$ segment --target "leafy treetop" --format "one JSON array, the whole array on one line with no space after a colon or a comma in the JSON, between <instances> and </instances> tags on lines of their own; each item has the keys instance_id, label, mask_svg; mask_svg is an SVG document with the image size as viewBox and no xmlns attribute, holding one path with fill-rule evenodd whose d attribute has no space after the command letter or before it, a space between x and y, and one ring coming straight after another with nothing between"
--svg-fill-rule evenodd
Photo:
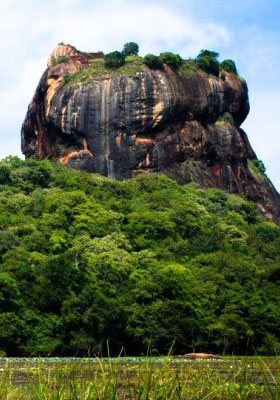
<instances>
[{"instance_id":1,"label":"leafy treetop","mask_svg":"<svg viewBox=\"0 0 280 400\"><path fill-rule=\"evenodd\" d=\"M159 57L163 64L165 64L173 68L177 69L183 64L183 60L179 54L175 54L171 52L164 52L166 53L161 53Z\"/></svg>"},{"instance_id":2,"label":"leafy treetop","mask_svg":"<svg viewBox=\"0 0 280 400\"><path fill-rule=\"evenodd\" d=\"M118 51L114 51L105 55L104 59L105 63L105 66L108 68L118 68L124 65L125 63L125 57L123 53Z\"/></svg>"},{"instance_id":3,"label":"leafy treetop","mask_svg":"<svg viewBox=\"0 0 280 400\"><path fill-rule=\"evenodd\" d=\"M219 53L218 53L214 51L205 50L201 50L199 54L196 58L199 68L208 73L212 74L216 76L219 76L219 63L218 59Z\"/></svg>"},{"instance_id":4,"label":"leafy treetop","mask_svg":"<svg viewBox=\"0 0 280 400\"><path fill-rule=\"evenodd\" d=\"M134 55L138 55L139 51L139 45L137 43L133 42L129 42L124 45L123 51L122 51L125 56Z\"/></svg>"},{"instance_id":5,"label":"leafy treetop","mask_svg":"<svg viewBox=\"0 0 280 400\"><path fill-rule=\"evenodd\" d=\"M237 70L235 62L229 59L225 60L220 64L220 69L236 75L237 75Z\"/></svg>"},{"instance_id":6,"label":"leafy treetop","mask_svg":"<svg viewBox=\"0 0 280 400\"><path fill-rule=\"evenodd\" d=\"M144 58L143 63L149 67L149 68L154 69L160 69L163 67L163 63L161 59L157 56L153 54L147 54Z\"/></svg>"}]
</instances>

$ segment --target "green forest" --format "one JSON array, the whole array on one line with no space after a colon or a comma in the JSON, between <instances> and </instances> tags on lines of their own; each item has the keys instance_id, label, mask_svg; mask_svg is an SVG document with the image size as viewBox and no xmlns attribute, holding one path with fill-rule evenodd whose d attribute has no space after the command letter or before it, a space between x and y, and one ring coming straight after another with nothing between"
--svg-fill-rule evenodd
<instances>
[{"instance_id":1,"label":"green forest","mask_svg":"<svg viewBox=\"0 0 280 400\"><path fill-rule=\"evenodd\" d=\"M162 174L143 174L129 180L117 181L81 171L68 169L58 162L29 160L23 161L16 157L9 157L0 162L0 350L1 356L63 356L106 355L107 344L112 355L123 354L129 355L166 354L172 349L173 354L183 354L194 350L225 354L279 354L280 320L280 227L258 215L255 205L236 195L230 195L220 190L202 189L193 184L181 186Z\"/></svg>"}]
</instances>

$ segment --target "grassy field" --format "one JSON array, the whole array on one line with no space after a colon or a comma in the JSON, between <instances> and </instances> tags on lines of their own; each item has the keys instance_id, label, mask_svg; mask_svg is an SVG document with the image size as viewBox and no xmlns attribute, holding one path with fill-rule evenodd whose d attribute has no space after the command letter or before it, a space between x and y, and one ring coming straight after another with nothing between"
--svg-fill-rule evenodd
<instances>
[{"instance_id":1,"label":"grassy field","mask_svg":"<svg viewBox=\"0 0 280 400\"><path fill-rule=\"evenodd\" d=\"M253 400L280 399L279 381L280 375L280 358L263 358L253 357L239 358L227 357L222 360L210 361L190 361L168 357L158 358L145 358L89 359L56 358L42 359L0 359L0 400L23 400L27 399L46 400L82 400L99 399L109 400L113 399L166 400L178 399L195 400L206 399L211 400L216 399L227 400L244 399Z\"/></svg>"}]
</instances>

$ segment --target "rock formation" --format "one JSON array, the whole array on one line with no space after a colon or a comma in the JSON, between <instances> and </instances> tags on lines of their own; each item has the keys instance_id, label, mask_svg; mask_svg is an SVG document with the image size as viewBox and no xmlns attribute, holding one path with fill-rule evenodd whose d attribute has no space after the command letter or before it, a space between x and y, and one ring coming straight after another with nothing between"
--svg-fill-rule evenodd
<instances>
[{"instance_id":1,"label":"rock formation","mask_svg":"<svg viewBox=\"0 0 280 400\"><path fill-rule=\"evenodd\" d=\"M222 77L215 77L200 70L192 71L182 67L177 71L166 66L161 70L152 70L142 64L134 68L124 67L111 72L105 69L102 58L104 53L83 53L68 45L60 44L49 57L48 66L41 79L27 113L22 130L22 150L26 157L35 156L40 159L53 158L60 159L65 165L98 173L113 178L121 179L130 177L141 172L163 172L181 183L196 182L202 187L212 187L224 189L233 193L238 193L257 203L260 209L266 216L280 222L280 197L270 181L255 165L256 156L252 149L245 133L240 127L249 112L248 92L246 82L235 75L224 72Z\"/></svg>"}]
</instances>

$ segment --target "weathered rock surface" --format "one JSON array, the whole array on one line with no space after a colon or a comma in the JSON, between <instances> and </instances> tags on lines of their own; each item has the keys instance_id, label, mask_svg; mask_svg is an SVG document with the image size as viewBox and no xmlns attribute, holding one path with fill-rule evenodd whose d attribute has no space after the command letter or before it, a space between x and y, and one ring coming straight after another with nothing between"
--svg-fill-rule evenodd
<instances>
[{"instance_id":1,"label":"weathered rock surface","mask_svg":"<svg viewBox=\"0 0 280 400\"><path fill-rule=\"evenodd\" d=\"M50 56L47 69L41 79L27 113L22 130L22 150L26 157L35 156L40 159L57 158L69 166L99 173L106 176L121 179L130 177L139 172L162 172L176 179L179 183L196 182L203 187L214 187L241 194L250 200L255 201L266 216L280 222L280 196L266 176L253 167L253 161L256 157L244 132L240 127L249 112L248 92L246 82L232 74L225 73L225 79L210 76L200 70L192 74L186 73L182 70L174 71L166 66L163 70L152 71L143 65L138 72L131 74L107 74L81 82L65 83L64 77L88 67L94 59L102 57L102 53L83 53L68 45L59 45ZM60 56L66 56L70 59L54 66L55 60Z\"/></svg>"}]
</instances>

